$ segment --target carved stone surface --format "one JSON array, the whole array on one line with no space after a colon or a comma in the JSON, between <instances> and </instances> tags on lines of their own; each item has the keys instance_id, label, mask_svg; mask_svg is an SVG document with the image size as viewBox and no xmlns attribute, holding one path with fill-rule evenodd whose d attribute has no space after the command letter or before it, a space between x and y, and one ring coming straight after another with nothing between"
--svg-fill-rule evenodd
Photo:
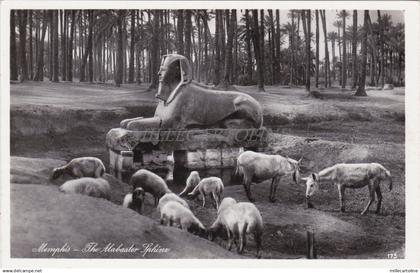
<instances>
[{"instance_id":1,"label":"carved stone surface","mask_svg":"<svg viewBox=\"0 0 420 273\"><path fill-rule=\"evenodd\" d=\"M139 131L134 131L118 128L114 128L107 133L106 142L107 147L115 151L131 151L140 146L152 143L152 147L148 146L151 150L171 151L178 150L197 151L195 150L248 147L262 147L266 146L268 132L265 128L255 129L217 129L187 130L177 131L173 130Z\"/></svg>"},{"instance_id":2,"label":"carved stone surface","mask_svg":"<svg viewBox=\"0 0 420 273\"><path fill-rule=\"evenodd\" d=\"M159 87L156 96L159 100L154 117L150 118L143 118L141 117L122 121L120 125L123 128L139 131L154 128L169 129L218 128L261 128L263 121L262 107L255 99L248 95L243 93L231 91L216 91L192 82L192 76L191 67L189 61L183 56L175 54L164 55L159 73Z\"/></svg>"},{"instance_id":3,"label":"carved stone surface","mask_svg":"<svg viewBox=\"0 0 420 273\"><path fill-rule=\"evenodd\" d=\"M265 147L267 143L267 130L262 127L263 120L262 107L256 100L247 94L231 91L216 91L192 82L192 72L190 62L183 56L175 54L164 55L159 73L159 86L156 96L159 100L154 117L148 118L141 117L124 120L120 123L120 128L115 128L109 131L106 137L106 142L110 155L110 167L119 171L126 172L143 165L159 162L168 165L170 178L172 169L176 170L180 168L188 167L188 152L202 151L206 155L201 163L196 160L194 166L211 167L221 165L233 166L235 162L235 156L241 147L254 149ZM169 165L167 158L173 154L173 160Z\"/></svg>"}]
</instances>

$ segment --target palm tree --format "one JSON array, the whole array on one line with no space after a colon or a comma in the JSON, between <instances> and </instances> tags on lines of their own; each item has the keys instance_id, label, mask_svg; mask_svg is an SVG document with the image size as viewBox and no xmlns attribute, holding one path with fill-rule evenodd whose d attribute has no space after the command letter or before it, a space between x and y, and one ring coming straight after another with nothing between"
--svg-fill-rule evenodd
<instances>
[{"instance_id":1,"label":"palm tree","mask_svg":"<svg viewBox=\"0 0 420 273\"><path fill-rule=\"evenodd\" d=\"M388 42L387 42L390 48L394 51L396 55L397 69L398 69L397 76L397 82L400 87L402 84L402 76L401 78L402 69L404 58L404 52L405 54L404 47L405 40L404 31L404 25L403 23L399 23L395 26L391 27L389 32L387 36L388 36Z\"/></svg>"},{"instance_id":2,"label":"palm tree","mask_svg":"<svg viewBox=\"0 0 420 273\"><path fill-rule=\"evenodd\" d=\"M255 57L257 61L257 74L258 88L260 92L264 92L264 79L263 58L261 48L261 43L260 39L263 39L263 37L260 37L260 29L258 21L258 10L254 9L252 11L252 23L253 21L252 28L252 35L254 47Z\"/></svg>"},{"instance_id":3,"label":"palm tree","mask_svg":"<svg viewBox=\"0 0 420 273\"><path fill-rule=\"evenodd\" d=\"M10 80L17 80L18 78L18 72L16 58L17 55L16 50L16 30L15 19L16 21L15 11L11 9L10 14Z\"/></svg>"},{"instance_id":4,"label":"palm tree","mask_svg":"<svg viewBox=\"0 0 420 273\"><path fill-rule=\"evenodd\" d=\"M21 71L21 81L24 81L28 79L28 70L26 52L26 39L27 15L27 11L25 10L19 10L18 12L19 28L19 56Z\"/></svg>"},{"instance_id":5,"label":"palm tree","mask_svg":"<svg viewBox=\"0 0 420 273\"><path fill-rule=\"evenodd\" d=\"M338 20L336 21L334 21L333 26L337 27L337 38L336 40L338 45L339 51L339 60L340 64L342 62L341 51L341 37L340 33L341 33L340 31L342 27L342 21Z\"/></svg>"},{"instance_id":6,"label":"palm tree","mask_svg":"<svg viewBox=\"0 0 420 273\"><path fill-rule=\"evenodd\" d=\"M36 73L34 79L34 81L43 81L44 77L44 42L46 33L48 17L48 12L49 11L45 10L43 11L42 28L40 38L38 46L37 58L37 62L36 69L37 67Z\"/></svg>"},{"instance_id":7,"label":"palm tree","mask_svg":"<svg viewBox=\"0 0 420 273\"><path fill-rule=\"evenodd\" d=\"M381 84L381 88L385 87L384 86L385 73L384 68L385 57L384 46L385 41L384 40L384 25L381 19L381 14L380 10L377 11L378 17L379 33L380 53L381 54L380 59L381 57L380 64L380 72Z\"/></svg>"},{"instance_id":8,"label":"palm tree","mask_svg":"<svg viewBox=\"0 0 420 273\"><path fill-rule=\"evenodd\" d=\"M352 90L356 89L357 83L357 57L357 10L353 10L353 21L352 44Z\"/></svg>"},{"instance_id":9,"label":"palm tree","mask_svg":"<svg viewBox=\"0 0 420 273\"><path fill-rule=\"evenodd\" d=\"M184 30L184 16L183 18L184 11L181 9L177 11L177 53L181 55L184 55L184 36L183 38Z\"/></svg>"},{"instance_id":10,"label":"palm tree","mask_svg":"<svg viewBox=\"0 0 420 273\"><path fill-rule=\"evenodd\" d=\"M288 29L289 35L289 40L290 60L289 69L290 69L289 73L290 75L289 86L293 85L295 78L294 80L295 60L295 24L296 10L290 10L287 17L291 18L291 23L288 27L290 28Z\"/></svg>"},{"instance_id":11,"label":"palm tree","mask_svg":"<svg viewBox=\"0 0 420 273\"><path fill-rule=\"evenodd\" d=\"M245 10L245 18L244 16L245 24L245 31L244 36L246 44L247 60L246 70L248 83L252 83L252 73L253 69L252 66L253 62L252 61L251 42L251 23L249 13L249 9Z\"/></svg>"},{"instance_id":12,"label":"palm tree","mask_svg":"<svg viewBox=\"0 0 420 273\"><path fill-rule=\"evenodd\" d=\"M233 39L235 19L236 19L233 15L233 9L231 15L229 10L225 11L226 16L226 20L228 24L227 31L227 40L225 58L226 58L224 70L224 76L220 85L219 86L224 89L228 89L230 87L231 83L232 61L233 63Z\"/></svg>"},{"instance_id":13,"label":"palm tree","mask_svg":"<svg viewBox=\"0 0 420 273\"><path fill-rule=\"evenodd\" d=\"M342 66L342 74L341 87L344 88L345 88L347 79L347 61L346 42L346 19L349 15L349 14L346 10L342 10L337 16L342 19L342 27L343 31L342 36L343 37L342 44L343 51Z\"/></svg>"},{"instance_id":14,"label":"palm tree","mask_svg":"<svg viewBox=\"0 0 420 273\"><path fill-rule=\"evenodd\" d=\"M359 85L357 91L356 90L355 96L367 96L367 94L365 90L366 74L367 58L367 38L368 26L369 14L369 10L365 10L364 13L364 24L363 31L362 48L361 69L361 74L359 80Z\"/></svg>"},{"instance_id":15,"label":"palm tree","mask_svg":"<svg viewBox=\"0 0 420 273\"><path fill-rule=\"evenodd\" d=\"M315 84L316 88L318 88L319 80L319 11L317 10L315 10L316 22L316 39L315 44L316 42L316 59L315 76Z\"/></svg>"},{"instance_id":16,"label":"palm tree","mask_svg":"<svg viewBox=\"0 0 420 273\"><path fill-rule=\"evenodd\" d=\"M335 53L335 43L338 39L338 35L337 32L333 31L328 33L327 40L331 42L332 53L332 57L333 69L332 68L333 75L333 79L336 80L336 75L335 71L336 69L336 65L337 59Z\"/></svg>"},{"instance_id":17,"label":"palm tree","mask_svg":"<svg viewBox=\"0 0 420 273\"><path fill-rule=\"evenodd\" d=\"M325 88L329 87L327 86L331 87L331 83L330 66L329 56L328 45L328 41L326 25L326 19L325 10L321 10L320 12L323 29L324 36L325 50L325 63L324 67L325 71Z\"/></svg>"},{"instance_id":18,"label":"palm tree","mask_svg":"<svg viewBox=\"0 0 420 273\"><path fill-rule=\"evenodd\" d=\"M185 50L184 48L185 52L184 53L188 60L192 61L191 39L192 31L192 11L189 9L185 10Z\"/></svg>"}]
</instances>

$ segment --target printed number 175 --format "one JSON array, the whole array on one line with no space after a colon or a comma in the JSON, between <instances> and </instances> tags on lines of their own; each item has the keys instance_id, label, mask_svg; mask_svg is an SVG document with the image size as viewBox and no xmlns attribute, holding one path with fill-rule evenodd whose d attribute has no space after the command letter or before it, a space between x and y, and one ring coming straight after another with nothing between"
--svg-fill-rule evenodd
<instances>
[{"instance_id":1,"label":"printed number 175","mask_svg":"<svg viewBox=\"0 0 420 273\"><path fill-rule=\"evenodd\" d=\"M388 259L397 259L397 253L388 253L387 256Z\"/></svg>"}]
</instances>

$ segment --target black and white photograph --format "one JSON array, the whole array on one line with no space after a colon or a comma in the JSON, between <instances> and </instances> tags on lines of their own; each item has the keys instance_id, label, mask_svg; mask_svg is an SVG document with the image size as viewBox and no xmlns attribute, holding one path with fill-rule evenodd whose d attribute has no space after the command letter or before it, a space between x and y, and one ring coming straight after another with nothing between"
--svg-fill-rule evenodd
<instances>
[{"instance_id":1,"label":"black and white photograph","mask_svg":"<svg viewBox=\"0 0 420 273\"><path fill-rule=\"evenodd\" d=\"M2 40L8 39L7 85L10 96L9 108L10 178L10 190L1 193L10 197L10 259L247 259L404 260L407 256L407 183L419 183L406 180L406 152L414 152L406 142L407 92L419 94L419 89L406 88L409 56L406 50L406 10L377 8L341 9L290 9L279 4L247 7L245 2L218 8L180 8L170 3L164 8L142 8L142 4L107 8L98 1L95 8L76 5L60 8L15 6L7 11L8 36L2 35Z\"/></svg>"}]
</instances>

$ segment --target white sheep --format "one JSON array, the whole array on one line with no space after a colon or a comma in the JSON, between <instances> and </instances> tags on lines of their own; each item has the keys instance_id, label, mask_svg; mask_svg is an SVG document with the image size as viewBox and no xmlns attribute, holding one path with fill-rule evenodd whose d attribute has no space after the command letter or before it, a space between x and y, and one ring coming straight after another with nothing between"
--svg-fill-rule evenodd
<instances>
[{"instance_id":1,"label":"white sheep","mask_svg":"<svg viewBox=\"0 0 420 273\"><path fill-rule=\"evenodd\" d=\"M102 177L106 170L104 165L100 159L95 157L82 157L76 158L71 160L70 162L63 166L54 169L51 178L52 180L56 179L62 175L67 174L74 177L78 178L83 177L93 177L97 178Z\"/></svg>"},{"instance_id":2,"label":"white sheep","mask_svg":"<svg viewBox=\"0 0 420 273\"><path fill-rule=\"evenodd\" d=\"M187 194L188 191L190 191L196 187L200 181L200 177L198 172L196 171L192 171L186 181L186 185L184 189L180 194L179 192L179 196L183 196L183 195Z\"/></svg>"},{"instance_id":3,"label":"white sheep","mask_svg":"<svg viewBox=\"0 0 420 273\"><path fill-rule=\"evenodd\" d=\"M183 230L202 236L206 235L206 229L197 217L196 218L189 208L187 208L178 202L174 201L169 201L161 208L160 215L160 223L163 225L173 226L175 224Z\"/></svg>"},{"instance_id":4,"label":"white sheep","mask_svg":"<svg viewBox=\"0 0 420 273\"><path fill-rule=\"evenodd\" d=\"M199 182L199 183L193 190L193 191L188 194L189 197L194 198L200 194L202 198L203 202L203 207L205 207L205 203L206 195L212 194L211 195L212 199L214 200L216 209L220 208L219 207L219 204L222 193L223 193L224 187L223 183L221 179L217 177L208 177L203 179Z\"/></svg>"},{"instance_id":5,"label":"white sheep","mask_svg":"<svg viewBox=\"0 0 420 273\"><path fill-rule=\"evenodd\" d=\"M66 193L76 193L94 197L103 198L109 200L110 198L111 189L109 183L105 179L101 178L82 177L77 179L69 180L67 181L59 187L59 190Z\"/></svg>"},{"instance_id":6,"label":"white sheep","mask_svg":"<svg viewBox=\"0 0 420 273\"><path fill-rule=\"evenodd\" d=\"M123 207L129 208L139 213L140 214L142 214L144 205L144 201L145 193L143 189L144 188L139 187L135 189L134 189L132 193L128 193L124 198L123 203Z\"/></svg>"},{"instance_id":7,"label":"white sheep","mask_svg":"<svg viewBox=\"0 0 420 273\"><path fill-rule=\"evenodd\" d=\"M129 183L133 186L133 190L138 187L143 188L145 192L147 192L153 195L155 202L154 202L156 207L160 198L165 194L171 192L166 183L161 177L157 175L152 172L145 169L141 169L132 175Z\"/></svg>"},{"instance_id":8,"label":"white sheep","mask_svg":"<svg viewBox=\"0 0 420 273\"><path fill-rule=\"evenodd\" d=\"M232 203L229 201L230 205L221 210L214 223L209 229L209 239L212 240L218 236L222 237L222 234L227 234L228 243L227 247L229 251L232 246L232 242L239 240L239 246L237 243L237 249L238 253L243 253L243 251L246 246L246 237L248 234L252 234L256 243L257 252L256 255L259 259L260 255L260 251L262 243L263 223L262 217L259 211L254 204L247 202Z\"/></svg>"},{"instance_id":9,"label":"white sheep","mask_svg":"<svg viewBox=\"0 0 420 273\"><path fill-rule=\"evenodd\" d=\"M159 212L168 201L174 201L179 203L184 206L184 207L189 208L189 206L187 202L183 199L174 193L166 193L166 194L162 196L159 200L158 206L157 208Z\"/></svg>"},{"instance_id":10,"label":"white sheep","mask_svg":"<svg viewBox=\"0 0 420 273\"><path fill-rule=\"evenodd\" d=\"M302 158L298 161L278 155L270 155L249 151L241 153L237 159L236 175L240 176L243 180L242 182L249 201L254 202L255 200L252 195L251 190L251 182L259 183L269 179L272 179L270 190L269 201L274 203L276 200L275 196L277 187L281 179L290 174L296 184L300 179L300 165Z\"/></svg>"},{"instance_id":11,"label":"white sheep","mask_svg":"<svg viewBox=\"0 0 420 273\"><path fill-rule=\"evenodd\" d=\"M223 210L237 203L238 202L234 199L230 197L227 197L223 199L220 204L219 207L217 214L219 215Z\"/></svg>"},{"instance_id":12,"label":"white sheep","mask_svg":"<svg viewBox=\"0 0 420 273\"><path fill-rule=\"evenodd\" d=\"M346 164L342 163L324 169L317 174L313 172L308 178L303 178L306 182L306 198L308 207L313 207L309 200L309 199L316 191L319 187L319 182L333 182L337 185L339 194L340 206L341 212L345 211L344 201L345 197L345 188L360 188L368 186L370 199L366 207L361 213L362 216L367 212L370 206L375 199L375 193L376 193L378 200L376 211L378 215L380 212L382 199L382 195L380 187L380 183L385 180L389 182L389 190L392 191L392 182L391 173L384 167L380 164L374 163Z\"/></svg>"}]
</instances>

